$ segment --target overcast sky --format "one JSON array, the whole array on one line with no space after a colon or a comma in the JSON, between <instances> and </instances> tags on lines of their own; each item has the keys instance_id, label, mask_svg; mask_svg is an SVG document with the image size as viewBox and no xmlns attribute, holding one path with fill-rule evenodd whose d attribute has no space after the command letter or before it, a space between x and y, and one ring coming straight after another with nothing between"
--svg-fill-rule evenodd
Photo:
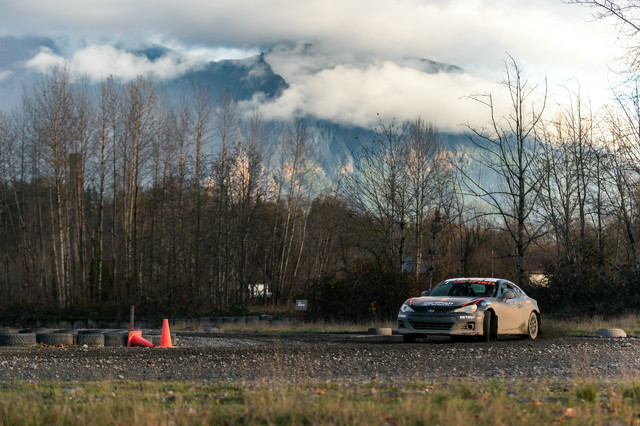
<instances>
[{"instance_id":1,"label":"overcast sky","mask_svg":"<svg viewBox=\"0 0 640 426\"><path fill-rule=\"evenodd\" d=\"M286 119L294 114L309 114L343 123L369 125L376 120L376 113L406 119L420 116L447 131L460 130L459 123L476 123L486 119L486 112L465 96L482 92L502 92L497 83L504 78L504 64L510 54L518 63L531 86L543 83L546 76L554 102L568 88L580 91L597 105L609 99L610 67L615 57L616 34L610 22L592 21L589 10L553 0L215 0L0 0L0 36L49 36L55 40L57 52L41 49L24 66L45 71L51 65L65 61L75 74L83 73L98 80L113 72L126 79L145 73L157 80L173 78L210 60L245 57L268 51L266 59L291 86L282 97L266 105L258 99L246 107L260 107L265 117ZM153 61L131 54L127 50L158 44L172 48L177 54ZM415 58L423 58L460 67L463 72L428 74L417 68Z\"/></svg>"}]
</instances>

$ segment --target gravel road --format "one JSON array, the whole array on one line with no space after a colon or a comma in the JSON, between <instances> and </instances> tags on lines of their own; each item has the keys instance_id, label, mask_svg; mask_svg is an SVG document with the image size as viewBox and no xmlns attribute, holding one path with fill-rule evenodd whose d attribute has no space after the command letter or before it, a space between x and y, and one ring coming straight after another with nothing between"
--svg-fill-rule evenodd
<instances>
[{"instance_id":1,"label":"gravel road","mask_svg":"<svg viewBox=\"0 0 640 426\"><path fill-rule=\"evenodd\" d=\"M609 380L625 378L637 380L640 370L640 338L613 339L588 337L567 337L533 340L507 339L491 343L471 342L455 342L443 339L404 345L398 336L377 336L365 334L202 334L185 336L178 333L178 347L170 349L150 348L34 347L28 348L0 347L0 382L19 380L34 381L161 380L222 381L246 383L328 381L357 382L373 380L400 384L418 381L441 381L507 379L544 380L550 379Z\"/></svg>"}]
</instances>

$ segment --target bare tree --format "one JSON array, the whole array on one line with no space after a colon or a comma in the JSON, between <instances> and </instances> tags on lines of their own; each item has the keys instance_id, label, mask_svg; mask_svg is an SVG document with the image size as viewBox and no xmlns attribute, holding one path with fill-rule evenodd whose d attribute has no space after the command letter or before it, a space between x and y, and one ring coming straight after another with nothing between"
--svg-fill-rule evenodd
<instances>
[{"instance_id":1,"label":"bare tree","mask_svg":"<svg viewBox=\"0 0 640 426\"><path fill-rule=\"evenodd\" d=\"M629 250L635 276L640 276L640 263L636 233L638 213L640 209L638 202L640 191L638 183L640 176L640 167L638 163L640 159L640 89L636 87L634 95L630 96L625 103L621 97L617 98L623 111L621 115L610 114L607 121L612 140L608 141L608 166L604 172L608 179L609 185L605 186L605 194L610 206L612 206L621 225Z\"/></svg>"},{"instance_id":2,"label":"bare tree","mask_svg":"<svg viewBox=\"0 0 640 426\"><path fill-rule=\"evenodd\" d=\"M428 289L433 286L435 258L439 247L438 241L439 237L450 222L450 208L453 204L451 197L453 193L451 167L447 160L444 148L439 140L437 129L432 125L419 118L409 124L406 156L407 184L410 194L412 226L414 235L414 245L416 261L414 274L417 284L420 280L423 256L427 254Z\"/></svg>"},{"instance_id":3,"label":"bare tree","mask_svg":"<svg viewBox=\"0 0 640 426\"><path fill-rule=\"evenodd\" d=\"M146 167L149 160L149 155L153 140L156 136L158 125L158 99L151 81L142 77L128 84L127 94L124 104L125 117L123 138L120 144L120 149L122 185L122 219L124 242L124 280L128 288L129 297L143 297L144 293L141 265L141 253L138 246L140 225L139 210L141 198L142 183L147 172Z\"/></svg>"},{"instance_id":4,"label":"bare tree","mask_svg":"<svg viewBox=\"0 0 640 426\"><path fill-rule=\"evenodd\" d=\"M624 55L617 59L623 64L624 68L620 74L626 76L627 81L637 81L640 76L640 46L637 41L640 30L640 5L637 0L562 0L567 3L584 6L592 9L594 18L600 20L605 20L612 19L619 34L618 42L623 43L627 43L622 47L625 51Z\"/></svg>"},{"instance_id":5,"label":"bare tree","mask_svg":"<svg viewBox=\"0 0 640 426\"><path fill-rule=\"evenodd\" d=\"M307 125L300 119L296 119L292 125L288 126L282 136L279 152L279 163L276 180L278 185L277 205L284 203L284 210L282 219L277 214L273 237L278 251L274 251L275 271L273 287L275 303L290 298L295 287L295 280L306 235L306 221L314 188L312 176L314 166L310 152L310 145L312 141Z\"/></svg>"},{"instance_id":6,"label":"bare tree","mask_svg":"<svg viewBox=\"0 0 640 426\"><path fill-rule=\"evenodd\" d=\"M219 102L214 111L214 123L213 128L215 140L218 144L218 151L213 163L213 186L215 202L214 235L216 246L213 253L214 261L213 267L216 275L214 291L217 299L222 306L230 306L235 293L233 286L232 247L231 230L227 228L232 213L231 184L231 170L235 162L236 148L241 137L240 128L241 123L237 103L231 96L230 92L226 89L220 96Z\"/></svg>"},{"instance_id":7,"label":"bare tree","mask_svg":"<svg viewBox=\"0 0 640 426\"><path fill-rule=\"evenodd\" d=\"M207 147L211 139L213 112L214 112L211 98L208 88L201 85L196 85L192 88L194 93L193 112L191 119L191 139L194 146L193 183L193 214L192 243L193 251L191 259L193 272L191 287L198 290L198 297L203 297L206 289L199 280L205 275L204 266L207 262L202 257L207 254L203 249L205 238L203 234L203 214L204 197L203 190L204 180L207 175L205 167L208 152Z\"/></svg>"},{"instance_id":8,"label":"bare tree","mask_svg":"<svg viewBox=\"0 0 640 426\"><path fill-rule=\"evenodd\" d=\"M76 137L74 126L76 122L75 99L67 68L53 68L50 74L40 79L34 91L32 106L34 110L32 116L37 144L41 144L44 150L42 159L47 166L46 173L51 180L50 191L50 224L55 231L52 235L52 243L57 287L56 292L59 306L66 307L72 302L73 293L71 272L73 259L70 254L71 250L70 198L68 184L69 154L73 152L72 144Z\"/></svg>"},{"instance_id":9,"label":"bare tree","mask_svg":"<svg viewBox=\"0 0 640 426\"><path fill-rule=\"evenodd\" d=\"M502 118L497 116L495 100L491 94L475 95L471 98L488 108L490 117L487 127L479 128L467 125L469 139L477 149L477 153L470 155L479 166L489 171L489 179L480 179L473 176L471 171L464 168L459 168L460 173L469 192L482 201L496 213L513 241L514 249L516 280L521 283L525 280L524 256L530 244L541 235L542 224L536 224L534 215L542 178L538 172L538 158L541 142L537 133L546 102L546 88L539 108L528 105L536 88L529 88L526 81L522 80L521 70L512 57L510 63L505 65L506 78L502 84L506 89L510 99L510 113Z\"/></svg>"},{"instance_id":10,"label":"bare tree","mask_svg":"<svg viewBox=\"0 0 640 426\"><path fill-rule=\"evenodd\" d=\"M236 246L237 252L236 256L237 279L240 290L240 301L243 305L247 302L249 285L256 277L250 275L250 270L249 243L251 236L252 225L257 208L263 200L265 195L264 179L267 173L263 160L264 147L268 137L264 122L259 114L255 113L250 119L243 139L238 148L238 154L232 172L232 197L237 214L234 215Z\"/></svg>"},{"instance_id":11,"label":"bare tree","mask_svg":"<svg viewBox=\"0 0 640 426\"><path fill-rule=\"evenodd\" d=\"M578 268L590 252L587 240L589 204L593 197L592 192L595 179L594 168L596 164L595 120L588 106L584 105L579 92L570 94L570 103L566 106L561 106L557 119L545 129L545 143L541 152L541 174L544 178L541 185L541 198L542 214L554 232L558 263L563 266L572 265Z\"/></svg>"},{"instance_id":12,"label":"bare tree","mask_svg":"<svg viewBox=\"0 0 640 426\"><path fill-rule=\"evenodd\" d=\"M353 171L345 174L342 184L342 189L344 196L357 213L364 216L369 226L368 235L370 239L366 244L379 263L401 267L405 259L405 240L408 229L407 225L410 211L410 194L407 175L407 136L406 125L399 125L394 119L387 124L380 117L376 133L376 140L371 143L363 143L353 160Z\"/></svg>"}]
</instances>

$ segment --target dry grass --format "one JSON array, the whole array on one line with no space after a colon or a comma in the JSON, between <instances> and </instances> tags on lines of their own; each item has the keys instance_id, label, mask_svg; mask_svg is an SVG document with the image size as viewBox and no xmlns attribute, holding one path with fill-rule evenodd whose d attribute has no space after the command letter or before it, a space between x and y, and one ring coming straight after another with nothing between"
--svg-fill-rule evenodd
<instances>
[{"instance_id":1,"label":"dry grass","mask_svg":"<svg viewBox=\"0 0 640 426\"><path fill-rule=\"evenodd\" d=\"M321 320L312 322L292 321L257 322L252 324L242 323L229 323L218 325L219 330L230 331L255 332L280 332L303 333L321 333L325 332L340 333L353 333L366 331L370 328L390 328L394 329L396 325L395 321L375 321L367 323L353 323L326 321Z\"/></svg>"},{"instance_id":2,"label":"dry grass","mask_svg":"<svg viewBox=\"0 0 640 426\"><path fill-rule=\"evenodd\" d=\"M535 382L531 383L493 381L477 383L416 383L400 387L378 383L269 384L257 385L168 382L32 383L0 383L0 425L48 424L85 424L188 425L211 424L257 424L300 425L311 424L352 425L356 424L377 425L437 424L454 425L471 423L483 425L508 424L628 424L636 421L640 412L640 382L603 383L593 382Z\"/></svg>"},{"instance_id":3,"label":"dry grass","mask_svg":"<svg viewBox=\"0 0 640 426\"><path fill-rule=\"evenodd\" d=\"M545 338L551 338L563 335L594 335L598 329L605 328L618 328L623 330L630 336L636 336L640 335L640 315L636 314L629 314L621 317L606 319L599 317L565 319L543 318L543 332Z\"/></svg>"}]
</instances>

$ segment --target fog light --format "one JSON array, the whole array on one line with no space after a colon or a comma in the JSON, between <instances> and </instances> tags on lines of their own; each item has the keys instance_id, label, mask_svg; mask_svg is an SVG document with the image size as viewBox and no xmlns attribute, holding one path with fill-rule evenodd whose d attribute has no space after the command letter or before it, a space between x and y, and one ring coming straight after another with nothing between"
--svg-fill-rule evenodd
<instances>
[{"instance_id":1,"label":"fog light","mask_svg":"<svg viewBox=\"0 0 640 426\"><path fill-rule=\"evenodd\" d=\"M475 326L475 323L471 322L466 324L466 329L470 330L474 330Z\"/></svg>"},{"instance_id":2,"label":"fog light","mask_svg":"<svg viewBox=\"0 0 640 426\"><path fill-rule=\"evenodd\" d=\"M406 328L404 321L400 320L402 321L398 321L398 327L401 328Z\"/></svg>"}]
</instances>

